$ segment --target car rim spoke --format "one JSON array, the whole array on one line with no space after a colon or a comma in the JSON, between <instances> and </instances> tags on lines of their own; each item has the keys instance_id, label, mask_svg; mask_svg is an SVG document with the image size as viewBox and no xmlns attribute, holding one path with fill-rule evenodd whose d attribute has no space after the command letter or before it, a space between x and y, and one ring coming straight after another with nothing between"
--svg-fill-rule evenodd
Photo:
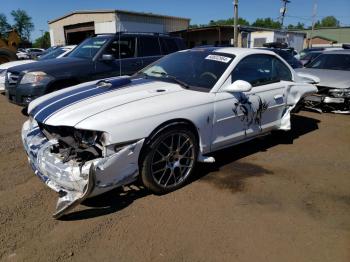
<instances>
[{"instance_id":1,"label":"car rim spoke","mask_svg":"<svg viewBox=\"0 0 350 262\"><path fill-rule=\"evenodd\" d=\"M158 182L158 183L162 183L161 182L163 178L166 173L167 169L164 169L164 171L161 177Z\"/></svg>"},{"instance_id":2,"label":"car rim spoke","mask_svg":"<svg viewBox=\"0 0 350 262\"><path fill-rule=\"evenodd\" d=\"M183 133L169 135L162 140L155 149L151 165L151 169L154 180L159 186L166 188L175 186L182 182L189 174L193 167L194 161L194 152L195 154L193 143L191 139L188 135Z\"/></svg>"}]
</instances>

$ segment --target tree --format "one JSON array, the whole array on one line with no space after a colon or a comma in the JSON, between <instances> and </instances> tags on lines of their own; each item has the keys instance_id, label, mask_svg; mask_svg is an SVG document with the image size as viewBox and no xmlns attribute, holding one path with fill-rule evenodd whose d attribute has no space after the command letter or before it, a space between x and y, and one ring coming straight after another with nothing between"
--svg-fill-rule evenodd
<instances>
[{"instance_id":1,"label":"tree","mask_svg":"<svg viewBox=\"0 0 350 262\"><path fill-rule=\"evenodd\" d=\"M232 25L234 24L234 20L233 18L229 18L229 19L209 20L211 21L207 24L193 24L188 27L190 28L196 28L208 26L226 25ZM249 25L249 22L243 18L239 17L238 21L238 25Z\"/></svg>"},{"instance_id":2,"label":"tree","mask_svg":"<svg viewBox=\"0 0 350 262\"><path fill-rule=\"evenodd\" d=\"M303 23L298 22L297 25L291 25L293 24L288 25L288 26L287 28L291 30L292 29L300 30L305 29L305 24Z\"/></svg>"},{"instance_id":3,"label":"tree","mask_svg":"<svg viewBox=\"0 0 350 262\"><path fill-rule=\"evenodd\" d=\"M32 22L32 18L27 14L25 10L19 9L11 11L11 14L15 22L14 26L17 30L22 39L26 39L29 40L30 38L30 34L34 29L34 25Z\"/></svg>"},{"instance_id":4,"label":"tree","mask_svg":"<svg viewBox=\"0 0 350 262\"><path fill-rule=\"evenodd\" d=\"M0 13L0 35L6 36L8 31L11 30L11 26L10 25L7 21L7 17L4 14Z\"/></svg>"},{"instance_id":5,"label":"tree","mask_svg":"<svg viewBox=\"0 0 350 262\"><path fill-rule=\"evenodd\" d=\"M42 48L46 49L50 47L50 36L49 32L45 32L42 37L37 38L34 42L33 47Z\"/></svg>"},{"instance_id":6,"label":"tree","mask_svg":"<svg viewBox=\"0 0 350 262\"><path fill-rule=\"evenodd\" d=\"M268 18L258 18L252 25L252 26L265 28L280 29L281 27L281 23L273 20L274 19Z\"/></svg>"},{"instance_id":7,"label":"tree","mask_svg":"<svg viewBox=\"0 0 350 262\"><path fill-rule=\"evenodd\" d=\"M217 25L233 25L234 23L234 19L232 18L228 18L230 19L222 19L214 21L215 20L211 20L209 23L210 26ZM249 25L249 22L243 18L239 17L238 20L238 25Z\"/></svg>"},{"instance_id":8,"label":"tree","mask_svg":"<svg viewBox=\"0 0 350 262\"><path fill-rule=\"evenodd\" d=\"M323 18L320 23L317 24L318 27L339 27L340 22L333 16L327 16Z\"/></svg>"}]
</instances>

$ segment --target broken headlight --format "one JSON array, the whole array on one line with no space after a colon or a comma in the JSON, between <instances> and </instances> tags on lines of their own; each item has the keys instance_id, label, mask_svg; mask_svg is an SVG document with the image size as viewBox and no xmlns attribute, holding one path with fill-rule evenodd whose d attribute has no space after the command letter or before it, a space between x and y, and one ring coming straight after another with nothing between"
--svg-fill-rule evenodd
<instances>
[{"instance_id":1,"label":"broken headlight","mask_svg":"<svg viewBox=\"0 0 350 262\"><path fill-rule=\"evenodd\" d=\"M96 131L84 130L79 130L75 129L74 132L74 137L81 147L86 147L95 146L97 142L101 135L101 133Z\"/></svg>"},{"instance_id":2,"label":"broken headlight","mask_svg":"<svg viewBox=\"0 0 350 262\"><path fill-rule=\"evenodd\" d=\"M346 88L342 89L330 89L329 92L330 95L337 98L349 98L350 96L350 88Z\"/></svg>"}]
</instances>

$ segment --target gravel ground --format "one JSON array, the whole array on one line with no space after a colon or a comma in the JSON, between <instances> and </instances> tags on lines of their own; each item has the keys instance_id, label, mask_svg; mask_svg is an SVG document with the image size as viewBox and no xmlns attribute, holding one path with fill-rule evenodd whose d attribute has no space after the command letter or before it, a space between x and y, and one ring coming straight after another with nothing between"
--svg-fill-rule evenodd
<instances>
[{"instance_id":1,"label":"gravel ground","mask_svg":"<svg viewBox=\"0 0 350 262\"><path fill-rule=\"evenodd\" d=\"M140 186L125 187L87 201L60 220L50 218L55 208L57 195L37 179L29 167L20 139L20 130L25 117L20 114L21 108L8 103L4 96L0 95L0 260L7 261L164 261L275 261L281 262L350 261L350 116L301 112L292 118L293 131L287 139L272 135L215 153L216 163L199 166L190 184L175 192L162 196L152 195Z\"/></svg>"}]
</instances>

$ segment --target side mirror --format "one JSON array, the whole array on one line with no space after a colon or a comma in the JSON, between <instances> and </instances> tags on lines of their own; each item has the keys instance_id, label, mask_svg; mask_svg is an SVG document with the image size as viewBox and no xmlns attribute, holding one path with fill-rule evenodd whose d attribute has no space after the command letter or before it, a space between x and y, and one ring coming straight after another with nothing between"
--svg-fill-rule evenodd
<instances>
[{"instance_id":1,"label":"side mirror","mask_svg":"<svg viewBox=\"0 0 350 262\"><path fill-rule=\"evenodd\" d=\"M102 58L101 60L104 61L113 61L114 60L114 56L110 54L104 54L103 53Z\"/></svg>"},{"instance_id":2,"label":"side mirror","mask_svg":"<svg viewBox=\"0 0 350 262\"><path fill-rule=\"evenodd\" d=\"M252 86L249 82L242 80L236 80L235 82L230 85L229 85L223 89L223 91L231 93L236 92L247 92L251 91L252 87Z\"/></svg>"}]
</instances>

